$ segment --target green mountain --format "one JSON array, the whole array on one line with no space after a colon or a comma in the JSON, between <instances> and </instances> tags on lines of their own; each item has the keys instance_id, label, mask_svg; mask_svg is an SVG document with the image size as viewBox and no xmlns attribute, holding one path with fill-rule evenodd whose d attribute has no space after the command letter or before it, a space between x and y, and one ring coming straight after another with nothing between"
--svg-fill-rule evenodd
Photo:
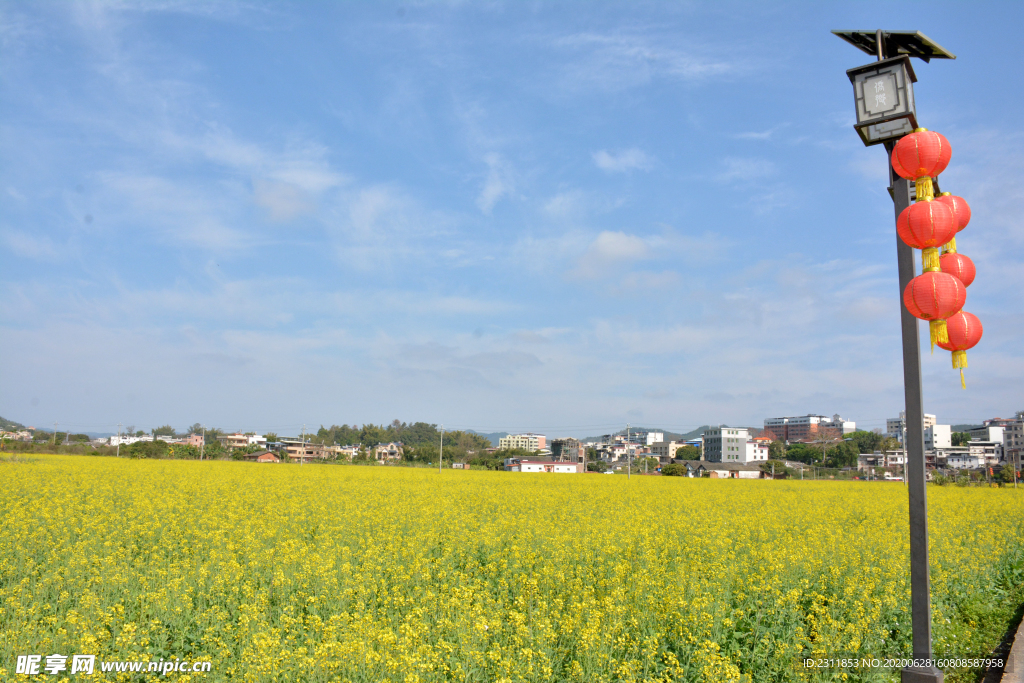
<instances>
[{"instance_id":1,"label":"green mountain","mask_svg":"<svg viewBox=\"0 0 1024 683\"><path fill-rule=\"evenodd\" d=\"M0 429L7 431L19 431L25 429L25 426L19 423L0 417Z\"/></svg>"},{"instance_id":2,"label":"green mountain","mask_svg":"<svg viewBox=\"0 0 1024 683\"><path fill-rule=\"evenodd\" d=\"M644 428L648 431L657 432L664 432L664 441L671 441L680 442L694 439L702 435L705 430L709 428L709 425L704 425L686 433L677 433L665 430L654 428ZM601 441L602 435L586 437L580 441ZM625 435L627 430L623 429L613 433L613 435L619 434Z\"/></svg>"},{"instance_id":3,"label":"green mountain","mask_svg":"<svg viewBox=\"0 0 1024 683\"><path fill-rule=\"evenodd\" d=\"M510 434L507 432L503 432L483 433L472 430L464 430L468 433L476 434L487 439L491 442L492 447L498 447L500 439Z\"/></svg>"}]
</instances>

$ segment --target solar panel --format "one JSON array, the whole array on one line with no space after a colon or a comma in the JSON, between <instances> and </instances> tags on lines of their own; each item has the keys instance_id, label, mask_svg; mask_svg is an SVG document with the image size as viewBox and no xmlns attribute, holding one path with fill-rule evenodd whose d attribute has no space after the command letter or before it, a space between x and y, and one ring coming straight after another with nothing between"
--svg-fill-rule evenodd
<instances>
[{"instance_id":1,"label":"solar panel","mask_svg":"<svg viewBox=\"0 0 1024 683\"><path fill-rule=\"evenodd\" d=\"M883 55L890 58L905 55L919 58L926 62L933 58L940 59L956 59L955 55L946 50L919 31L883 31ZM873 56L878 55L877 32L873 30L869 31L851 30L832 30L833 33L863 51Z\"/></svg>"}]
</instances>

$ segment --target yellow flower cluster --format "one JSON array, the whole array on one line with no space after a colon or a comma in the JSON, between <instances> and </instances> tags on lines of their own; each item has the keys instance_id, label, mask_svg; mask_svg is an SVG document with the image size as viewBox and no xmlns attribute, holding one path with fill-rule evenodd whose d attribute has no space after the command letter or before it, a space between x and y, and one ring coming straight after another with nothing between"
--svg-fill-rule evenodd
<instances>
[{"instance_id":1,"label":"yellow flower cluster","mask_svg":"<svg viewBox=\"0 0 1024 683\"><path fill-rule=\"evenodd\" d=\"M213 661L210 674L168 675L164 680L274 682L313 681L738 681L839 680L839 674L796 666L802 657L909 655L910 629L906 488L896 483L704 480L662 477L576 476L394 468L374 468L46 456L29 463L0 463L0 680L13 680L17 654L96 654L100 660L184 659ZM1024 490L929 488L936 651L974 656L989 651L1009 621L1021 589L1009 584L1021 569ZM898 672L876 672L864 680L898 680ZM977 628L979 619L994 623L988 631Z\"/></svg>"}]
</instances>

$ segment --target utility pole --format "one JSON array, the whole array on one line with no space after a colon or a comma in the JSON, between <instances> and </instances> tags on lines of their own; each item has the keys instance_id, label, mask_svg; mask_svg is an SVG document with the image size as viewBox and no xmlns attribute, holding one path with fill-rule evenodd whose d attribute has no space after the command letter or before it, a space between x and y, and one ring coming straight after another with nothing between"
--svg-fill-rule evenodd
<instances>
[{"instance_id":1,"label":"utility pole","mask_svg":"<svg viewBox=\"0 0 1024 683\"><path fill-rule=\"evenodd\" d=\"M627 480L631 479L631 455L632 455L630 447L630 425L631 424L627 423L627 440L626 444L627 454Z\"/></svg>"},{"instance_id":2,"label":"utility pole","mask_svg":"<svg viewBox=\"0 0 1024 683\"><path fill-rule=\"evenodd\" d=\"M202 427L202 439L200 449L200 459L202 460L204 459L205 439L205 424Z\"/></svg>"},{"instance_id":3,"label":"utility pole","mask_svg":"<svg viewBox=\"0 0 1024 683\"><path fill-rule=\"evenodd\" d=\"M443 455L443 444L444 428L442 423L441 426L440 435L439 458L439 475L442 471Z\"/></svg>"},{"instance_id":4,"label":"utility pole","mask_svg":"<svg viewBox=\"0 0 1024 683\"><path fill-rule=\"evenodd\" d=\"M302 447L300 461L300 467L304 464L306 453L305 430L305 424L303 424L301 442L302 440Z\"/></svg>"},{"instance_id":5,"label":"utility pole","mask_svg":"<svg viewBox=\"0 0 1024 683\"><path fill-rule=\"evenodd\" d=\"M118 427L117 446L116 457L119 457L119 451L121 443L121 431L122 423L118 422Z\"/></svg>"},{"instance_id":6,"label":"utility pole","mask_svg":"<svg viewBox=\"0 0 1024 683\"><path fill-rule=\"evenodd\" d=\"M58 422L55 421L54 425L53 444L54 448L56 444L55 438L56 440L56 437Z\"/></svg>"}]
</instances>

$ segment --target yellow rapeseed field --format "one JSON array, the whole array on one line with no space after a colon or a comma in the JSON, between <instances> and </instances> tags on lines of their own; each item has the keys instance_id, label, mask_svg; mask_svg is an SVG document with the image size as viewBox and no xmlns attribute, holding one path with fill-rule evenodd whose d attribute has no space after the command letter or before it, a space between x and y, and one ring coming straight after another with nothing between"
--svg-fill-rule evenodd
<instances>
[{"instance_id":1,"label":"yellow rapeseed field","mask_svg":"<svg viewBox=\"0 0 1024 683\"><path fill-rule=\"evenodd\" d=\"M136 680L221 681L767 681L840 679L838 672L808 671L793 664L801 657L892 655L909 651L909 586L905 488L899 483L689 480L685 478L551 475L400 468L179 461L143 461L81 456L32 456L33 462L0 462L0 681L15 680L17 654L92 654L107 660L209 659L213 671ZM1022 594L1024 490L929 487L936 651L954 654L984 654L997 642ZM898 680L897 673L852 673L851 680ZM105 680L131 680L128 674L106 674ZM37 679L79 681L78 675Z\"/></svg>"}]
</instances>

